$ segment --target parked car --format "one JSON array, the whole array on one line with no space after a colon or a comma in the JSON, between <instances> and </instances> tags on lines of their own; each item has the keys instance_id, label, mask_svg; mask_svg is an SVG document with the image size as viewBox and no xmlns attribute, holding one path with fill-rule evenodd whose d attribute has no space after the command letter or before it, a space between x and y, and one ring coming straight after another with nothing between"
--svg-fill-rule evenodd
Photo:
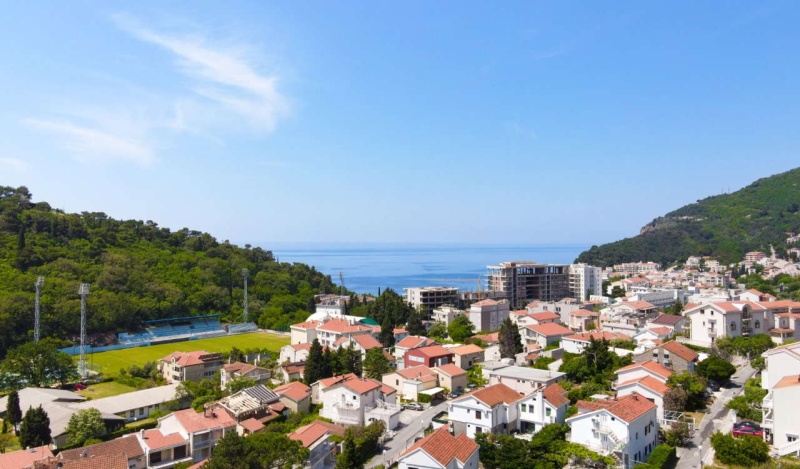
<instances>
[{"instance_id":1,"label":"parked car","mask_svg":"<svg viewBox=\"0 0 800 469\"><path fill-rule=\"evenodd\" d=\"M403 404L402 408L411 410L420 411L424 410L424 406L422 405L423 404L411 402L413 403L409 403Z\"/></svg>"},{"instance_id":2,"label":"parked car","mask_svg":"<svg viewBox=\"0 0 800 469\"><path fill-rule=\"evenodd\" d=\"M462 395L464 393L461 391L457 390L450 393L450 398L456 398Z\"/></svg>"},{"instance_id":3,"label":"parked car","mask_svg":"<svg viewBox=\"0 0 800 469\"><path fill-rule=\"evenodd\" d=\"M720 391L721 388L719 384L713 381L708 381L707 384L707 389L711 392L716 392Z\"/></svg>"},{"instance_id":4,"label":"parked car","mask_svg":"<svg viewBox=\"0 0 800 469\"><path fill-rule=\"evenodd\" d=\"M761 430L762 429L760 425L754 422L747 421L744 421L740 422L734 423L733 427L734 429L741 428L745 428L745 427L757 430Z\"/></svg>"},{"instance_id":5,"label":"parked car","mask_svg":"<svg viewBox=\"0 0 800 469\"><path fill-rule=\"evenodd\" d=\"M756 427L745 425L737 427L734 427L732 431L732 435L736 437L748 435L753 436L759 437L763 437L763 431L760 427Z\"/></svg>"}]
</instances>

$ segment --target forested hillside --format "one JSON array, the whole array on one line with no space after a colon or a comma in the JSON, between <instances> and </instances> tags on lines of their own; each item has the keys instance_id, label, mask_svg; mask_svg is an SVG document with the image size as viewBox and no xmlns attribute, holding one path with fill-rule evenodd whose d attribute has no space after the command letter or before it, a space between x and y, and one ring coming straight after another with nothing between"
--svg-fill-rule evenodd
<instances>
[{"instance_id":1,"label":"forested hillside","mask_svg":"<svg viewBox=\"0 0 800 469\"><path fill-rule=\"evenodd\" d=\"M655 261L666 265L678 261L685 261L689 255L710 255L724 263L739 262L745 253L752 250L769 250L770 244L780 252L785 249L786 232L800 232L800 167L777 175L761 179L734 193L709 197L681 208L656 219L641 229L638 236L591 248L580 255L576 261L602 266L608 266L622 262Z\"/></svg>"},{"instance_id":2,"label":"forested hillside","mask_svg":"<svg viewBox=\"0 0 800 469\"><path fill-rule=\"evenodd\" d=\"M313 310L314 294L332 291L334 287L329 277L304 264L276 263L271 252L247 245L243 249L226 241L220 242L209 234L187 229L172 231L151 221L116 220L103 213L68 214L53 208L46 202L33 202L28 188L0 187L0 357L4 356L7 349L31 339L34 319L34 285L38 276L45 276L41 299L42 335L74 339L80 328L80 302L77 293L80 282L90 283L92 290L88 300L88 332L95 334L132 330L140 327L144 320L187 315L218 314L231 321L240 321L242 311L242 268L249 268L249 318L266 327L278 327L306 317L306 311Z\"/></svg>"}]
</instances>

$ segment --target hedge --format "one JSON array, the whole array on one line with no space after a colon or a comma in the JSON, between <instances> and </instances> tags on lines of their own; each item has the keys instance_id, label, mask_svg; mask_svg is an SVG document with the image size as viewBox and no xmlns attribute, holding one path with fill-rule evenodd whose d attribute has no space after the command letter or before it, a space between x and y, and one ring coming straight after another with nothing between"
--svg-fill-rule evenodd
<instances>
[{"instance_id":1,"label":"hedge","mask_svg":"<svg viewBox=\"0 0 800 469\"><path fill-rule=\"evenodd\" d=\"M639 464L634 467L637 469L666 469L675 467L677 460L676 448L665 444L662 444L655 447L644 464Z\"/></svg>"}]
</instances>

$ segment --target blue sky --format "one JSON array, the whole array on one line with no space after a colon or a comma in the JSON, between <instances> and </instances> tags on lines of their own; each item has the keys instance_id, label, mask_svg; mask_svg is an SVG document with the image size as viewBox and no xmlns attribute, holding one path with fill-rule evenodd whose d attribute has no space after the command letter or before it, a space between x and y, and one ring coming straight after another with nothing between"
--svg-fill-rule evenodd
<instances>
[{"instance_id":1,"label":"blue sky","mask_svg":"<svg viewBox=\"0 0 800 469\"><path fill-rule=\"evenodd\" d=\"M653 218L685 204L800 165L800 55L800 2L505 2L499 7L480 2L28 2L6 4L0 39L2 105L0 109L0 185L27 185L36 198L68 211L103 211L117 218L149 219L176 230L186 225L238 243L343 242L597 244L632 235Z\"/></svg>"}]
</instances>

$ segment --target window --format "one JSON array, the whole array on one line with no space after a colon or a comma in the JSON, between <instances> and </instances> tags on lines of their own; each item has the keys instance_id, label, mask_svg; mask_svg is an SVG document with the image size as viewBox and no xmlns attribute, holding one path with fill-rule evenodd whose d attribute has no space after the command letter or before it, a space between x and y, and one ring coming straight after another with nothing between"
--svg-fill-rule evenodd
<instances>
[{"instance_id":1,"label":"window","mask_svg":"<svg viewBox=\"0 0 800 469\"><path fill-rule=\"evenodd\" d=\"M399 379L396 379L396 385L400 386L399 385Z\"/></svg>"},{"instance_id":2,"label":"window","mask_svg":"<svg viewBox=\"0 0 800 469\"><path fill-rule=\"evenodd\" d=\"M792 442L797 441L798 437L797 435L794 435L786 434L787 442Z\"/></svg>"},{"instance_id":3,"label":"window","mask_svg":"<svg viewBox=\"0 0 800 469\"><path fill-rule=\"evenodd\" d=\"M731 322L730 325L730 330L732 331L736 331L737 327L736 329L736 324L735 322Z\"/></svg>"},{"instance_id":4,"label":"window","mask_svg":"<svg viewBox=\"0 0 800 469\"><path fill-rule=\"evenodd\" d=\"M760 329L760 321L756 320L754 324L754 328L756 329Z\"/></svg>"},{"instance_id":5,"label":"window","mask_svg":"<svg viewBox=\"0 0 800 469\"><path fill-rule=\"evenodd\" d=\"M481 410L480 412L479 410L475 412L476 416L475 418L479 420L482 419L482 415Z\"/></svg>"},{"instance_id":6,"label":"window","mask_svg":"<svg viewBox=\"0 0 800 469\"><path fill-rule=\"evenodd\" d=\"M154 452L150 453L150 465L156 464L161 462L162 458L162 454L159 450L159 452Z\"/></svg>"},{"instance_id":7,"label":"window","mask_svg":"<svg viewBox=\"0 0 800 469\"><path fill-rule=\"evenodd\" d=\"M185 446L181 446L179 447L175 447L173 451L174 451L174 458L172 459L181 459L186 457L187 455L187 447Z\"/></svg>"},{"instance_id":8,"label":"window","mask_svg":"<svg viewBox=\"0 0 800 469\"><path fill-rule=\"evenodd\" d=\"M129 412L129 418L131 418L135 417L135 412L136 411L132 410L130 411Z\"/></svg>"},{"instance_id":9,"label":"window","mask_svg":"<svg viewBox=\"0 0 800 469\"><path fill-rule=\"evenodd\" d=\"M523 412L527 412L527 405L525 404L521 404L521 411Z\"/></svg>"},{"instance_id":10,"label":"window","mask_svg":"<svg viewBox=\"0 0 800 469\"><path fill-rule=\"evenodd\" d=\"M638 432L636 432L635 437L636 440L638 440L638 435L639 437Z\"/></svg>"},{"instance_id":11,"label":"window","mask_svg":"<svg viewBox=\"0 0 800 469\"><path fill-rule=\"evenodd\" d=\"M138 410L138 414L139 416L143 416L144 414L144 410L146 409L142 408L139 408Z\"/></svg>"},{"instance_id":12,"label":"window","mask_svg":"<svg viewBox=\"0 0 800 469\"><path fill-rule=\"evenodd\" d=\"M357 400L357 396L353 395L355 396L352 396L353 401L354 400Z\"/></svg>"},{"instance_id":13,"label":"window","mask_svg":"<svg viewBox=\"0 0 800 469\"><path fill-rule=\"evenodd\" d=\"M549 417L551 414L551 410L550 408L546 408L545 413L545 415Z\"/></svg>"},{"instance_id":14,"label":"window","mask_svg":"<svg viewBox=\"0 0 800 469\"><path fill-rule=\"evenodd\" d=\"M475 430L475 434L477 435L482 433L482 427L476 427Z\"/></svg>"}]
</instances>

